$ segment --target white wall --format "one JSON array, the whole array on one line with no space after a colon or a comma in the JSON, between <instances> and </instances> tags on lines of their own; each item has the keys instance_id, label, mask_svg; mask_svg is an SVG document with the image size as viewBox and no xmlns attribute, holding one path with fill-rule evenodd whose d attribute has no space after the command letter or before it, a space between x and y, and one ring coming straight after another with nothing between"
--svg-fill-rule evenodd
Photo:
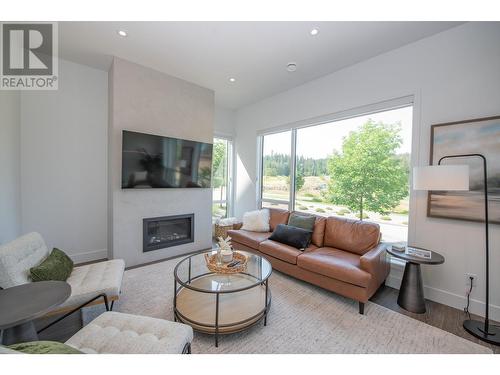
<instances>
[{"instance_id":1,"label":"white wall","mask_svg":"<svg viewBox=\"0 0 500 375\"><path fill-rule=\"evenodd\" d=\"M20 99L19 92L11 91L0 91L0 244L3 244L15 238L19 235L21 227L20 200L20 195L19 191L20 185Z\"/></svg>"},{"instance_id":2,"label":"white wall","mask_svg":"<svg viewBox=\"0 0 500 375\"><path fill-rule=\"evenodd\" d=\"M236 114L235 110L218 107L216 105L214 115L214 131L216 135L228 136L229 137L234 137L235 133L236 118Z\"/></svg>"},{"instance_id":3,"label":"white wall","mask_svg":"<svg viewBox=\"0 0 500 375\"><path fill-rule=\"evenodd\" d=\"M107 256L107 198L106 194L107 176L107 72L59 59L59 89L55 91L21 91L21 142L20 153L21 157L20 170L21 175L22 233L37 231L41 233L49 247L59 247L79 262L103 258Z\"/></svg>"},{"instance_id":4,"label":"white wall","mask_svg":"<svg viewBox=\"0 0 500 375\"><path fill-rule=\"evenodd\" d=\"M256 134L260 130L319 116L343 111L395 98L411 95L415 97L413 165L428 165L431 124L496 115L500 115L500 23L468 23L461 26L360 63L267 99L237 111L236 144L237 157L236 214L241 217L244 212L256 208ZM432 218L426 218L426 192L418 192L412 195L412 210L410 220L409 243L438 251L446 257L444 265L424 267L424 282L428 298L460 308L465 304L465 273L478 274L478 286L473 292L472 311L482 313L484 309L485 262L483 224ZM500 226L491 225L491 270L497 270L500 264ZM491 303L496 306L491 310L495 319L500 320L500 272L491 272ZM389 281L393 286L398 286L402 271L396 267Z\"/></svg>"},{"instance_id":5,"label":"white wall","mask_svg":"<svg viewBox=\"0 0 500 375\"><path fill-rule=\"evenodd\" d=\"M214 132L214 92L199 86L130 62L115 58L110 75L110 122L109 126L110 146L109 168L110 176L112 227L108 233L112 238L111 257L125 259L127 266L145 263L211 247L211 189L165 189L125 190L121 189L121 137L123 129L204 142L212 143ZM142 253L142 218L168 215L195 213L195 242L173 247Z\"/></svg>"}]
</instances>

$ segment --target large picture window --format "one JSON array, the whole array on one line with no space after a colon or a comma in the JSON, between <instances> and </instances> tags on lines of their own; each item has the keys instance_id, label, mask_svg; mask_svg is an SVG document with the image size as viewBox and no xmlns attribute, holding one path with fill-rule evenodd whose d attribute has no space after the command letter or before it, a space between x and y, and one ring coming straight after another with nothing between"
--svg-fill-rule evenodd
<instances>
[{"instance_id":1,"label":"large picture window","mask_svg":"<svg viewBox=\"0 0 500 375\"><path fill-rule=\"evenodd\" d=\"M390 242L406 241L408 232L409 196L409 181L411 150L412 122L412 106L399 108L293 129L278 133L262 136L262 178L261 207L280 207L325 216L338 216L373 221L380 225L384 240Z\"/></svg>"},{"instance_id":2,"label":"large picture window","mask_svg":"<svg viewBox=\"0 0 500 375\"><path fill-rule=\"evenodd\" d=\"M289 208L291 185L290 181L291 173L291 131L287 131L266 135L262 137L262 205L264 207L274 206L287 209Z\"/></svg>"},{"instance_id":3,"label":"large picture window","mask_svg":"<svg viewBox=\"0 0 500 375\"><path fill-rule=\"evenodd\" d=\"M230 213L232 203L231 201L232 193L231 180L232 141L229 139L216 137L214 140L213 152L212 171L212 185L213 189L212 208L212 215L214 220L227 217Z\"/></svg>"}]
</instances>

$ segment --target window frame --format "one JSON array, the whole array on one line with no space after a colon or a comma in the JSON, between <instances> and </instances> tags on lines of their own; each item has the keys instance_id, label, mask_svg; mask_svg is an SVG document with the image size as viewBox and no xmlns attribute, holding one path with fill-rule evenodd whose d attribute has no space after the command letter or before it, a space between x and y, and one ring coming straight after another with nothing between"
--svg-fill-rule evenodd
<instances>
[{"instance_id":1,"label":"window frame","mask_svg":"<svg viewBox=\"0 0 500 375\"><path fill-rule=\"evenodd\" d=\"M257 176L257 186L259 187L257 191L257 207L262 209L262 202L265 202L277 204L287 204L289 211L293 210L290 204L292 198L294 200L295 192L295 160L291 160L293 159L292 151L295 151L296 133L296 129L290 129L288 130L283 130L272 132L267 132L258 136L258 160L257 164L258 168ZM263 198L263 186L264 160L263 156L264 144L264 136L290 131L291 132L290 140L291 144L290 163L290 177L289 196L288 201L276 199Z\"/></svg>"},{"instance_id":2,"label":"window frame","mask_svg":"<svg viewBox=\"0 0 500 375\"><path fill-rule=\"evenodd\" d=\"M316 117L264 130L257 133L257 179L256 183L257 189L256 205L261 210L263 202L279 204L286 204L289 211L295 211L295 186L296 162L297 130L301 129L373 114L413 106L411 158L410 166L415 165L415 160L418 160L418 153L419 149L414 150L418 144L416 135L418 134L416 129L417 119L416 110L417 106L414 94L401 97L331 114ZM263 153L264 137L268 135L284 132L291 131L290 162L290 192L289 201L268 199L263 198L262 194L263 190ZM408 238L413 232L412 227L409 223L413 222L412 208L414 208L414 201L412 191L410 188L409 202L408 227ZM410 172L410 185L411 187L412 174Z\"/></svg>"},{"instance_id":3,"label":"window frame","mask_svg":"<svg viewBox=\"0 0 500 375\"><path fill-rule=\"evenodd\" d=\"M226 196L226 200L213 200L213 187L211 188L212 198L212 205L217 204L226 203L226 216L229 217L233 216L234 208L233 201L234 203L234 160L235 156L234 139L232 136L215 133L213 136L213 141L215 145L215 139L221 139L227 141L227 152L226 156L227 164L227 173Z\"/></svg>"}]
</instances>

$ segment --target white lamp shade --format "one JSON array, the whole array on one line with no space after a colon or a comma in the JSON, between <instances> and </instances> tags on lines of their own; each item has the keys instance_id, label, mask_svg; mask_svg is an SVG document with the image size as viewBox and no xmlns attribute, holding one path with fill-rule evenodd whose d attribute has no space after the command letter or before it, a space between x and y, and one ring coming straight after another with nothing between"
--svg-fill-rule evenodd
<instances>
[{"instance_id":1,"label":"white lamp shade","mask_svg":"<svg viewBox=\"0 0 500 375\"><path fill-rule=\"evenodd\" d=\"M437 165L435 166L415 167L413 170L413 189L416 190L453 191L462 191L469 190L469 165Z\"/></svg>"}]
</instances>

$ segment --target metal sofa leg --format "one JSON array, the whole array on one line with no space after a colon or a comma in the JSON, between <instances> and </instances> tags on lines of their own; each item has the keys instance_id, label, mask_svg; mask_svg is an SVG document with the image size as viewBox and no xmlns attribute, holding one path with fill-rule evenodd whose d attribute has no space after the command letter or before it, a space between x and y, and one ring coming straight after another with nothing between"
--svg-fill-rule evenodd
<instances>
[{"instance_id":1,"label":"metal sofa leg","mask_svg":"<svg viewBox=\"0 0 500 375\"><path fill-rule=\"evenodd\" d=\"M364 311L365 303L359 302L359 314L364 315Z\"/></svg>"},{"instance_id":2,"label":"metal sofa leg","mask_svg":"<svg viewBox=\"0 0 500 375\"><path fill-rule=\"evenodd\" d=\"M110 311L114 310L113 309L114 303L115 302L114 299L111 303L110 307Z\"/></svg>"}]
</instances>

